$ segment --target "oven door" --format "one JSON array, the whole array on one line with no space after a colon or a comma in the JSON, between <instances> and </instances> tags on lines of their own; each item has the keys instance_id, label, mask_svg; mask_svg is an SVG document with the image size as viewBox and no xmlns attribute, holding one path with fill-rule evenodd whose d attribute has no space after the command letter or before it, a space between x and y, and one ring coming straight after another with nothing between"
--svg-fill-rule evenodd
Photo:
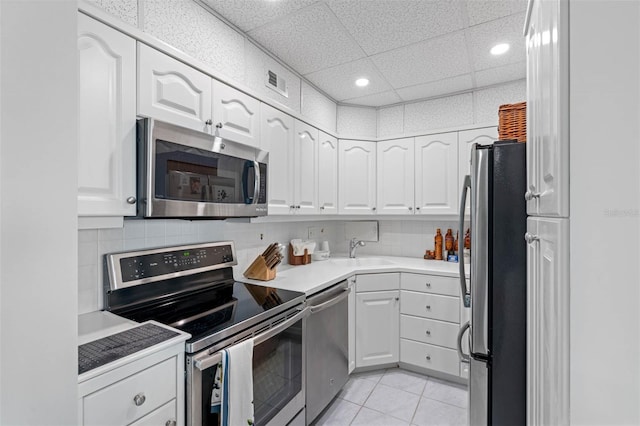
<instances>
[{"instance_id":1,"label":"oven door","mask_svg":"<svg viewBox=\"0 0 640 426\"><path fill-rule=\"evenodd\" d=\"M309 314L309 307L286 319L287 314L277 317L266 331L259 332L265 327L264 323L255 328L253 363L254 422L255 426L286 425L304 408L305 358L304 337L306 325L305 319ZM219 400L220 386L221 351L215 347L196 354L187 356L187 425L192 426L220 426L219 413L211 411L212 401Z\"/></svg>"}]
</instances>

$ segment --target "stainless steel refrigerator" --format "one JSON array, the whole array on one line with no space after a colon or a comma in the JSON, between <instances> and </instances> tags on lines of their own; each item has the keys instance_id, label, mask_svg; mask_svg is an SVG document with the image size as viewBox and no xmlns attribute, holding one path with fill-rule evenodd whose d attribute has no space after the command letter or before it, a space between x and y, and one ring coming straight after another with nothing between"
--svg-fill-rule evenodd
<instances>
[{"instance_id":1,"label":"stainless steel refrigerator","mask_svg":"<svg viewBox=\"0 0 640 426\"><path fill-rule=\"evenodd\" d=\"M526 206L524 196L526 185L525 143L498 142L486 146L474 144L471 151L471 175L466 176L462 191L460 211L460 233L464 230L467 196L470 192L470 225L471 249L469 289L466 284L464 260L460 262L460 280L465 309L472 309L468 326L469 354L463 354L461 343L467 324L461 330L458 341L458 351L469 363L469 424L473 426L492 425L526 425L526 244L523 237L526 231ZM465 259L459 252L459 259Z\"/></svg>"}]
</instances>

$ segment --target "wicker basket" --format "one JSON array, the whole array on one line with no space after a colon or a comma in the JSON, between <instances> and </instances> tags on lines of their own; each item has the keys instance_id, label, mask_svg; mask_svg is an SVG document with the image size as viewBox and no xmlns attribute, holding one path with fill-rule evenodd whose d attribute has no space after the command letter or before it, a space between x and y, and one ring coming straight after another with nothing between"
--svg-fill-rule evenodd
<instances>
[{"instance_id":1,"label":"wicker basket","mask_svg":"<svg viewBox=\"0 0 640 426\"><path fill-rule=\"evenodd\" d=\"M526 142L526 102L520 102L522 103L500 105L499 110L499 140L517 139L520 142Z\"/></svg>"}]
</instances>

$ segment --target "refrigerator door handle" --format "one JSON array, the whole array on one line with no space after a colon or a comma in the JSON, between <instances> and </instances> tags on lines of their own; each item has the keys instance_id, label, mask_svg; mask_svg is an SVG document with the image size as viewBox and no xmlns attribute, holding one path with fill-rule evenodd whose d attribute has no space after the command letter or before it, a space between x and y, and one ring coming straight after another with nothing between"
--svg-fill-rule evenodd
<instances>
[{"instance_id":1,"label":"refrigerator door handle","mask_svg":"<svg viewBox=\"0 0 640 426\"><path fill-rule=\"evenodd\" d=\"M464 307L470 308L470 292L466 285L466 277L464 263L464 242L459 240L458 245L458 256L459 272L461 291ZM463 184L460 204L459 221L459 232L461 236L463 234L467 195L471 185L471 179L469 175L465 175Z\"/></svg>"},{"instance_id":2,"label":"refrigerator door handle","mask_svg":"<svg viewBox=\"0 0 640 426\"><path fill-rule=\"evenodd\" d=\"M458 334L457 341L457 349L460 360L463 362L469 363L470 361L470 355L465 354L462 349L462 339L464 334L470 326L470 322L468 320L460 329Z\"/></svg>"}]
</instances>

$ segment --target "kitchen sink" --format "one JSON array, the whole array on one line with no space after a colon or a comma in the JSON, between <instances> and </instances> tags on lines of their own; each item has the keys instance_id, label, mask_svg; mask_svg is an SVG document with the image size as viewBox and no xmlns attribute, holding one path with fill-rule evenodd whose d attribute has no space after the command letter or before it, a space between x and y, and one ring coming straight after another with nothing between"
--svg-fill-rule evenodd
<instances>
[{"instance_id":1,"label":"kitchen sink","mask_svg":"<svg viewBox=\"0 0 640 426\"><path fill-rule=\"evenodd\" d=\"M388 260L379 258L331 258L330 261L336 265L345 266L380 266L393 265L394 263Z\"/></svg>"}]
</instances>

